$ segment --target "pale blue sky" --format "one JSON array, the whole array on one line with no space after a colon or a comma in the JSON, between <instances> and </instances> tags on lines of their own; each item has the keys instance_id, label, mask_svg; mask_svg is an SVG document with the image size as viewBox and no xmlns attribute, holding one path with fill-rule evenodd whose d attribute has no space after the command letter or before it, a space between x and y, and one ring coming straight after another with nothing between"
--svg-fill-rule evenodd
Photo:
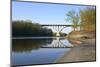
<instances>
[{"instance_id":1,"label":"pale blue sky","mask_svg":"<svg viewBox=\"0 0 100 67\"><path fill-rule=\"evenodd\" d=\"M12 3L13 8L12 9L12 19L15 20L31 20L35 22L37 22L41 24L66 24L65 17L66 19L66 14L68 11L75 10L77 12L79 12L79 10L84 8L85 7L87 6L80 6L72 5L68 5L54 4L39 3L24 2L16 2L16 1Z\"/></svg>"},{"instance_id":2,"label":"pale blue sky","mask_svg":"<svg viewBox=\"0 0 100 67\"><path fill-rule=\"evenodd\" d=\"M12 4L12 20L30 20L34 22L36 22L42 24L71 24L65 21L66 15L67 12L73 10L75 10L77 13L82 9L86 8L87 6L72 5L57 4L53 4L41 3L25 2L19 2L13 1ZM69 28L68 30L67 28L67 32L69 30L70 32L71 28Z\"/></svg>"}]
</instances>

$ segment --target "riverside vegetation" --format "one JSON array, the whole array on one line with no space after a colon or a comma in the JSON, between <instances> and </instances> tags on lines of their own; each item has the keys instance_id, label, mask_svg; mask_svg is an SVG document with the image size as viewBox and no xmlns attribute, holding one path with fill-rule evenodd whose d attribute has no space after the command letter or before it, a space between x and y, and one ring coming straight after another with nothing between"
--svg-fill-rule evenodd
<instances>
[{"instance_id":1,"label":"riverside vegetation","mask_svg":"<svg viewBox=\"0 0 100 67\"><path fill-rule=\"evenodd\" d=\"M70 32L68 36L68 38L74 39L78 39L79 38L80 39L81 38L85 39L84 38L88 39L89 38L95 38L95 32L96 34L95 30L96 32L96 26L95 28L96 24L96 8L90 7L89 7L85 8L85 9L80 11L78 15L75 11L71 11L65 15L67 15L67 20L72 22L74 30L75 31ZM77 25L80 25L80 30L78 31L77 29ZM91 35L90 36L90 34L91 34Z\"/></svg>"},{"instance_id":2,"label":"riverside vegetation","mask_svg":"<svg viewBox=\"0 0 100 67\"><path fill-rule=\"evenodd\" d=\"M53 33L51 29L41 27L40 24L36 23L32 23L32 21L27 21L19 20L17 21L13 21L12 26L12 33L13 37L30 37L43 36L52 36L53 34Z\"/></svg>"}]
</instances>

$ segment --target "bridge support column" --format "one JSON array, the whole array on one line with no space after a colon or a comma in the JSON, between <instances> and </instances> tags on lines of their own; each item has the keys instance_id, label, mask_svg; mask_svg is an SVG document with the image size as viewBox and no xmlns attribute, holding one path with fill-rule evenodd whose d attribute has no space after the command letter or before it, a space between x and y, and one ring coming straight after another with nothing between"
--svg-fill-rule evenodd
<instances>
[{"instance_id":1,"label":"bridge support column","mask_svg":"<svg viewBox=\"0 0 100 67\"><path fill-rule=\"evenodd\" d=\"M67 27L65 26L58 26L60 25L54 27L56 27L55 31L56 29L56 36L61 36L61 31L65 28Z\"/></svg>"}]
</instances>

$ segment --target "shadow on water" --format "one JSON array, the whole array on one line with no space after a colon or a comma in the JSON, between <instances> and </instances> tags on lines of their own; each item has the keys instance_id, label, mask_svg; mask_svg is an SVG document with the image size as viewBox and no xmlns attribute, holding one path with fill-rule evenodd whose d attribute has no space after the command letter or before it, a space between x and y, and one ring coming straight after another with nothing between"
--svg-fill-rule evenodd
<instances>
[{"instance_id":1,"label":"shadow on water","mask_svg":"<svg viewBox=\"0 0 100 67\"><path fill-rule=\"evenodd\" d=\"M52 38L48 38L50 39L13 39L12 42L13 46L12 44L12 51L15 52L29 52L33 50L39 50L37 49L41 48L41 46L49 44L51 44L52 40Z\"/></svg>"}]
</instances>

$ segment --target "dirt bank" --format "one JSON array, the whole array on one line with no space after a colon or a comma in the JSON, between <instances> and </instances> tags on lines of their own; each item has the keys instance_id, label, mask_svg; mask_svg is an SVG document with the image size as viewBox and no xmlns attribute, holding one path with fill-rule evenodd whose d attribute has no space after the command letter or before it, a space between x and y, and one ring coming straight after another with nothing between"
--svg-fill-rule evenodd
<instances>
[{"instance_id":1,"label":"dirt bank","mask_svg":"<svg viewBox=\"0 0 100 67\"><path fill-rule=\"evenodd\" d=\"M96 45L95 47L96 43L95 45L95 39L85 39L87 40L83 40L81 44L75 47L71 48L69 52L64 54L61 58L59 58L56 62L60 63L61 62L73 62L86 61L95 61L96 59ZM66 47L66 49L67 49L67 48Z\"/></svg>"},{"instance_id":2,"label":"dirt bank","mask_svg":"<svg viewBox=\"0 0 100 67\"><path fill-rule=\"evenodd\" d=\"M95 33L96 35L95 31L88 31L90 32L86 31L73 31L69 33L67 37L69 39L74 39L78 40L83 39L88 39L95 38Z\"/></svg>"}]
</instances>

